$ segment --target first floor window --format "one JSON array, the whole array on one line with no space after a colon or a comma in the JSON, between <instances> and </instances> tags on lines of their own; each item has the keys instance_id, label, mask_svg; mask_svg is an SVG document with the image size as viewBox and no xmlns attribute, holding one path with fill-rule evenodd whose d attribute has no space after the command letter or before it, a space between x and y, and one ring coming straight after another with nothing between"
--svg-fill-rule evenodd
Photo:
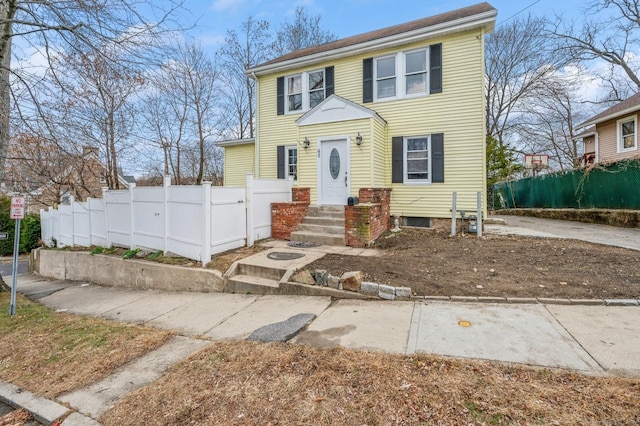
<instances>
[{"instance_id":1,"label":"first floor window","mask_svg":"<svg viewBox=\"0 0 640 426\"><path fill-rule=\"evenodd\" d=\"M405 137L404 142L404 168L405 172L404 183L426 183L430 181L430 175L429 136L421 136L419 137Z\"/></svg>"},{"instance_id":2,"label":"first floor window","mask_svg":"<svg viewBox=\"0 0 640 426\"><path fill-rule=\"evenodd\" d=\"M630 150L637 149L637 121L635 116L630 118L626 118L618 121L618 143L619 151L625 151Z\"/></svg>"},{"instance_id":3,"label":"first floor window","mask_svg":"<svg viewBox=\"0 0 640 426\"><path fill-rule=\"evenodd\" d=\"M286 165L285 171L286 169L287 177L292 177L295 183L297 180L297 148L294 146L288 146L285 150Z\"/></svg>"}]
</instances>

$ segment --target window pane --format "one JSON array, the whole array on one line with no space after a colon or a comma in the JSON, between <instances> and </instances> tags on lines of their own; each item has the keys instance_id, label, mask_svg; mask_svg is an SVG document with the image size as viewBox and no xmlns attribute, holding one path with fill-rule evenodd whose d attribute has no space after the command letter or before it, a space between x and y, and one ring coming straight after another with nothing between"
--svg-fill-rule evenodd
<instances>
[{"instance_id":1,"label":"window pane","mask_svg":"<svg viewBox=\"0 0 640 426\"><path fill-rule=\"evenodd\" d=\"M309 74L309 90L315 90L324 88L324 74L323 70L318 72L314 72Z\"/></svg>"},{"instance_id":2,"label":"window pane","mask_svg":"<svg viewBox=\"0 0 640 426\"><path fill-rule=\"evenodd\" d=\"M416 172L426 173L428 170L428 161L425 157L425 159L415 160L407 160L407 168L409 173Z\"/></svg>"},{"instance_id":3,"label":"window pane","mask_svg":"<svg viewBox=\"0 0 640 426\"><path fill-rule=\"evenodd\" d=\"M288 80L288 92L289 94L300 93L302 90L302 85L301 76L297 76L289 77Z\"/></svg>"},{"instance_id":4,"label":"window pane","mask_svg":"<svg viewBox=\"0 0 640 426\"><path fill-rule=\"evenodd\" d=\"M388 77L395 76L395 57L391 57L387 58L379 59L376 61L377 65L377 75L376 73L378 79Z\"/></svg>"},{"instance_id":5,"label":"window pane","mask_svg":"<svg viewBox=\"0 0 640 426\"><path fill-rule=\"evenodd\" d=\"M634 120L622 123L622 135L624 136L631 135L634 133L635 129L635 122Z\"/></svg>"},{"instance_id":6,"label":"window pane","mask_svg":"<svg viewBox=\"0 0 640 426\"><path fill-rule=\"evenodd\" d=\"M623 139L623 148L631 148L635 147L635 139L633 135L629 136L625 136Z\"/></svg>"},{"instance_id":7,"label":"window pane","mask_svg":"<svg viewBox=\"0 0 640 426\"><path fill-rule=\"evenodd\" d=\"M412 174L408 174L407 178L410 180L428 180L428 173L410 173Z\"/></svg>"},{"instance_id":8,"label":"window pane","mask_svg":"<svg viewBox=\"0 0 640 426\"><path fill-rule=\"evenodd\" d=\"M389 79L381 80L377 82L377 97L379 98L392 97L396 95L395 78Z\"/></svg>"},{"instance_id":9,"label":"window pane","mask_svg":"<svg viewBox=\"0 0 640 426\"><path fill-rule=\"evenodd\" d=\"M428 158L427 152L425 151L414 151L410 152L407 152L407 159L409 160L422 159Z\"/></svg>"},{"instance_id":10,"label":"window pane","mask_svg":"<svg viewBox=\"0 0 640 426\"><path fill-rule=\"evenodd\" d=\"M406 57L406 73L408 74L413 73L422 72L426 71L426 51L419 51L417 52L413 52L406 54L405 59Z\"/></svg>"},{"instance_id":11,"label":"window pane","mask_svg":"<svg viewBox=\"0 0 640 426\"><path fill-rule=\"evenodd\" d=\"M427 150L427 145L428 139L426 138L416 138L412 139L408 139L407 142L407 150L410 151L416 151L420 150L425 151Z\"/></svg>"},{"instance_id":12,"label":"window pane","mask_svg":"<svg viewBox=\"0 0 640 426\"><path fill-rule=\"evenodd\" d=\"M416 74L412 75L408 75L406 78L406 93L409 94L423 93L426 92L426 74Z\"/></svg>"},{"instance_id":13,"label":"window pane","mask_svg":"<svg viewBox=\"0 0 640 426\"><path fill-rule=\"evenodd\" d=\"M302 96L301 94L297 94L295 95L290 95L289 98L289 111L294 111L303 109L302 108Z\"/></svg>"},{"instance_id":14,"label":"window pane","mask_svg":"<svg viewBox=\"0 0 640 426\"><path fill-rule=\"evenodd\" d=\"M293 148L289 148L291 149L288 149L288 175L292 177L293 177L294 180L297 180L297 149Z\"/></svg>"},{"instance_id":15,"label":"window pane","mask_svg":"<svg viewBox=\"0 0 640 426\"><path fill-rule=\"evenodd\" d=\"M318 91L314 91L309 93L310 99L309 98L310 104L310 108L314 108L316 106L324 100L324 94L325 96L324 90L320 90Z\"/></svg>"}]
</instances>

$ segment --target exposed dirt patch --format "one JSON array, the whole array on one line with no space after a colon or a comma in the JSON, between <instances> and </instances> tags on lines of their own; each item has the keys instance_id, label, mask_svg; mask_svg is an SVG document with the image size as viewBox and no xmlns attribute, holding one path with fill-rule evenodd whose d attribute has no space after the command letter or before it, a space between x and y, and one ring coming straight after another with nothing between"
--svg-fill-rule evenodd
<instances>
[{"instance_id":1,"label":"exposed dirt patch","mask_svg":"<svg viewBox=\"0 0 640 426\"><path fill-rule=\"evenodd\" d=\"M249 247L244 247L234 250L232 250L215 255L212 259L206 266L207 269L214 269L220 271L224 274L234 262L265 250L269 249L271 247L259 244Z\"/></svg>"},{"instance_id":2,"label":"exposed dirt patch","mask_svg":"<svg viewBox=\"0 0 640 426\"><path fill-rule=\"evenodd\" d=\"M509 236L487 236L480 238L468 235L453 237L427 230L413 229L403 229L400 233L383 236L377 242L375 246L384 252L381 257L329 255L307 266L309 270L323 269L334 275L338 276L347 271L361 270L366 280L396 286L409 286L416 295L569 298L640 298L640 252L626 249L595 244L574 240L533 238Z\"/></svg>"},{"instance_id":3,"label":"exposed dirt patch","mask_svg":"<svg viewBox=\"0 0 640 426\"><path fill-rule=\"evenodd\" d=\"M480 425L503 424L516 425L543 424L554 425L637 424L640 420L640 381L636 379L590 377L568 372L510 366L486 362L454 360L424 355L412 357L348 350L343 348L319 349L302 345L262 344L247 342L217 342L173 368L159 380L134 392L118 403L99 420L105 425L178 424L218 425L289 425L293 424L340 425Z\"/></svg>"}]
</instances>

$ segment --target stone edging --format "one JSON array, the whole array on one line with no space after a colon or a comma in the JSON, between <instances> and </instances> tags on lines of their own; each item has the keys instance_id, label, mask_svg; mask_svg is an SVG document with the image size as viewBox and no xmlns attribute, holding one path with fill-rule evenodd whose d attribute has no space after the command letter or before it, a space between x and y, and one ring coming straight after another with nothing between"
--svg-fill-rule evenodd
<instances>
[{"instance_id":1,"label":"stone edging","mask_svg":"<svg viewBox=\"0 0 640 426\"><path fill-rule=\"evenodd\" d=\"M640 300L632 299L575 299L553 298L544 298L496 297L453 296L412 296L411 301L440 302L458 302L481 303L527 304L542 304L565 305L600 306L640 306Z\"/></svg>"}]
</instances>

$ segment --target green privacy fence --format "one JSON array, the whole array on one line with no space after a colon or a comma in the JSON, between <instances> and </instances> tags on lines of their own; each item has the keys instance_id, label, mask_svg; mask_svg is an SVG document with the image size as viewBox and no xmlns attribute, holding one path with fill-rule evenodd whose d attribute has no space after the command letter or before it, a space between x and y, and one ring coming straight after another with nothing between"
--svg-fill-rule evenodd
<instances>
[{"instance_id":1,"label":"green privacy fence","mask_svg":"<svg viewBox=\"0 0 640 426\"><path fill-rule=\"evenodd\" d=\"M494 209L507 208L565 208L588 209L625 209L640 210L640 159L633 159L620 161L609 165L599 165L591 168L560 172L515 181L498 183L493 188L493 196L491 201Z\"/></svg>"}]
</instances>

